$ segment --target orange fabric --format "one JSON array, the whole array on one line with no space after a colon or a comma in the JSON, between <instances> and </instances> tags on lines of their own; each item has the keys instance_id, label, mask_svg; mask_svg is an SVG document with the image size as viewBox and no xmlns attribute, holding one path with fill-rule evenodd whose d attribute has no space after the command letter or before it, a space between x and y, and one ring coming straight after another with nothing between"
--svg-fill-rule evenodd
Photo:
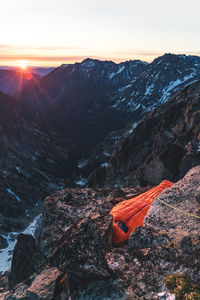
<instances>
[{"instance_id":1,"label":"orange fabric","mask_svg":"<svg viewBox=\"0 0 200 300\"><path fill-rule=\"evenodd\" d=\"M114 207L110 212L113 217L113 244L118 244L129 239L130 234L139 226L143 226L143 221L150 207L156 197L163 191L167 188L172 187L173 183L164 179L159 185L140 195L134 198L121 202ZM118 225L114 222L118 220L124 222L128 228L128 234L118 227Z\"/></svg>"}]
</instances>

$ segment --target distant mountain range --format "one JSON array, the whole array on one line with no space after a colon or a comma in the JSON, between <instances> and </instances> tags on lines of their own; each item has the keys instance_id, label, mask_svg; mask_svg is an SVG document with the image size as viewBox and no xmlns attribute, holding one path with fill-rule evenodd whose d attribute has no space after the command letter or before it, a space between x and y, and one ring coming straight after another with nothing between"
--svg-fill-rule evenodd
<instances>
[{"instance_id":1,"label":"distant mountain range","mask_svg":"<svg viewBox=\"0 0 200 300\"><path fill-rule=\"evenodd\" d=\"M192 56L166 54L154 60L151 64L139 61L133 61L117 64L110 61L103 61L87 59L80 63L69 65L63 65L57 68L39 80L38 82L30 81L21 91L23 115L27 115L29 119L38 119L41 121L45 115L45 122L58 134L69 138L86 146L93 146L102 141L111 131L123 128L127 123L140 121L143 116L157 106L168 101L174 95L185 86L196 80L200 79L200 57Z\"/></svg>"},{"instance_id":2,"label":"distant mountain range","mask_svg":"<svg viewBox=\"0 0 200 300\"><path fill-rule=\"evenodd\" d=\"M52 129L58 134L69 138L84 145L95 145L103 139L110 131L121 128L125 125L123 118L119 112L110 105L111 95L114 95L117 89L127 83L133 78L145 70L148 64L138 61L132 61L119 64L119 65L109 61L102 61L87 59L82 62L71 65L63 65L56 69L36 83L32 81L21 91L22 99L22 111L23 115L27 115L29 119L38 119L41 121L42 115L45 115L45 120Z\"/></svg>"},{"instance_id":3,"label":"distant mountain range","mask_svg":"<svg viewBox=\"0 0 200 300\"><path fill-rule=\"evenodd\" d=\"M152 111L155 107L168 101L170 98L187 85L195 81L200 79L200 57L196 56L177 55L171 54L166 54L157 58L150 64L149 64L147 69L133 80L129 86L125 86L120 92L121 92L120 98L118 95L114 104L117 110L125 111L134 115L137 113L140 117L147 112Z\"/></svg>"},{"instance_id":4,"label":"distant mountain range","mask_svg":"<svg viewBox=\"0 0 200 300\"><path fill-rule=\"evenodd\" d=\"M28 66L28 72L37 74L41 76L47 75L49 73L56 68L54 67L42 67L32 66ZM19 67L5 66L0 66L0 70L5 70L18 71L19 69Z\"/></svg>"},{"instance_id":5,"label":"distant mountain range","mask_svg":"<svg viewBox=\"0 0 200 300\"><path fill-rule=\"evenodd\" d=\"M35 80L38 82L41 78L42 76L46 75L51 72L54 68L52 67L48 68L44 67L30 67L29 66L27 70L22 70L18 67L10 67L0 66L0 91L12 96L17 96L17 95L26 85L30 80Z\"/></svg>"}]
</instances>

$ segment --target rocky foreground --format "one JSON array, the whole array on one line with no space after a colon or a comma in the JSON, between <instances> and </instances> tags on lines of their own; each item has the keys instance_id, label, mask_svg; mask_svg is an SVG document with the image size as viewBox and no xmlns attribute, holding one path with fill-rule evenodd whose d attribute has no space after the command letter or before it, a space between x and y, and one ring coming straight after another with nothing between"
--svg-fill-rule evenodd
<instances>
[{"instance_id":1,"label":"rocky foreground","mask_svg":"<svg viewBox=\"0 0 200 300\"><path fill-rule=\"evenodd\" d=\"M145 190L131 188L111 189L106 188L96 189L88 188L86 189L65 189L46 198L42 221L42 225L38 225L36 239L29 235L19 235L13 255L11 271L1 276L0 281L1 300L32 299L60 300L75 299L114 299L176 299L193 299L200 299L200 293L197 287L200 277L200 244L199 229L200 219L179 212L155 200L145 220L144 227L139 227L131 236L129 242L118 247L113 247L111 243L112 237L112 216L108 213L114 205L125 199L130 199ZM160 195L159 199L186 212L200 216L200 165L189 171L186 176Z\"/></svg>"}]
</instances>

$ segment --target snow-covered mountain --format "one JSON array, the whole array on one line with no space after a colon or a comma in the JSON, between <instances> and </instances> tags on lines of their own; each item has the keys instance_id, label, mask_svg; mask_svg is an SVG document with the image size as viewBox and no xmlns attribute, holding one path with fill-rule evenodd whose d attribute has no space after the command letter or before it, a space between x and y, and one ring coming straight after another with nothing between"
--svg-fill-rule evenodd
<instances>
[{"instance_id":1,"label":"snow-covered mountain","mask_svg":"<svg viewBox=\"0 0 200 300\"><path fill-rule=\"evenodd\" d=\"M80 63L67 65L63 65L53 71L38 82L33 81L22 90L22 113L30 119L36 119L41 121L44 117L49 126L58 134L67 137L84 145L95 145L101 141L111 131L122 128L125 124L124 120L120 113L113 107L109 108L110 100L115 94L119 87L123 86L135 78L147 68L149 64L139 61L131 61L119 64L109 61L103 61L87 59Z\"/></svg>"},{"instance_id":2,"label":"snow-covered mountain","mask_svg":"<svg viewBox=\"0 0 200 300\"><path fill-rule=\"evenodd\" d=\"M111 131L122 129L129 122L136 122L141 120L146 113L152 110L157 106L168 101L174 95L185 86L196 80L200 79L200 57L181 55L166 54L159 57L149 64L139 61L130 61L118 64L111 61L103 61L87 59L80 63L66 65L62 65L54 70L37 82L31 81L22 91L22 106L23 114L32 119L43 120L45 115L45 122L58 134L69 138L86 146L92 146L96 145L104 139Z\"/></svg>"},{"instance_id":3,"label":"snow-covered mountain","mask_svg":"<svg viewBox=\"0 0 200 300\"><path fill-rule=\"evenodd\" d=\"M157 106L166 102L174 95L185 86L200 79L200 57L196 56L177 55L171 54L166 54L157 58L151 63L145 71L140 74L132 81L130 85L124 87L118 90L119 93L113 99L113 107L120 111L125 111L141 118L141 115L152 110Z\"/></svg>"}]
</instances>

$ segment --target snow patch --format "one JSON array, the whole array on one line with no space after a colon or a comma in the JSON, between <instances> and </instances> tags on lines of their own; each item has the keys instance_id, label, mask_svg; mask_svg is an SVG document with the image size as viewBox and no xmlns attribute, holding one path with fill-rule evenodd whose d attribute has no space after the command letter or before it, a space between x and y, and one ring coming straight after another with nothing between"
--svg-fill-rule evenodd
<instances>
[{"instance_id":1,"label":"snow patch","mask_svg":"<svg viewBox=\"0 0 200 300\"><path fill-rule=\"evenodd\" d=\"M88 163L89 159L82 159L84 160L80 160L78 163L78 168L80 169L85 167Z\"/></svg>"},{"instance_id":2,"label":"snow patch","mask_svg":"<svg viewBox=\"0 0 200 300\"><path fill-rule=\"evenodd\" d=\"M185 82L190 79L196 75L196 71L194 71L194 72L188 75L187 75L183 78L182 79L178 78L177 80L173 81L171 81L169 85L163 89L162 93L162 97L160 98L159 103L165 103L168 99L170 96L170 92L174 89L175 89L181 84ZM190 83L197 81L195 80L191 82L188 82L189 85L189 83L192 84Z\"/></svg>"},{"instance_id":3,"label":"snow patch","mask_svg":"<svg viewBox=\"0 0 200 300\"><path fill-rule=\"evenodd\" d=\"M111 154L105 151L103 153L104 156L109 157L111 156Z\"/></svg>"},{"instance_id":4,"label":"snow patch","mask_svg":"<svg viewBox=\"0 0 200 300\"><path fill-rule=\"evenodd\" d=\"M82 178L82 177L77 181L75 183L80 186L85 186L86 182L87 184L87 179L86 178Z\"/></svg>"},{"instance_id":5,"label":"snow patch","mask_svg":"<svg viewBox=\"0 0 200 300\"><path fill-rule=\"evenodd\" d=\"M152 92L154 88L154 84L149 85L151 86L146 86L146 90L144 95L147 96L147 95L151 95Z\"/></svg>"},{"instance_id":6,"label":"snow patch","mask_svg":"<svg viewBox=\"0 0 200 300\"><path fill-rule=\"evenodd\" d=\"M18 202L21 202L21 200L11 189L7 189L7 192L13 196L15 197Z\"/></svg>"},{"instance_id":7,"label":"snow patch","mask_svg":"<svg viewBox=\"0 0 200 300\"><path fill-rule=\"evenodd\" d=\"M106 167L110 164L107 162L105 162L101 164L101 167Z\"/></svg>"},{"instance_id":8,"label":"snow patch","mask_svg":"<svg viewBox=\"0 0 200 300\"><path fill-rule=\"evenodd\" d=\"M125 66L121 66L117 72L114 72L108 75L108 78L112 79L113 77L120 73L124 70Z\"/></svg>"},{"instance_id":9,"label":"snow patch","mask_svg":"<svg viewBox=\"0 0 200 300\"><path fill-rule=\"evenodd\" d=\"M81 65L87 68L91 68L95 67L96 63L95 65L95 61L91 60L87 60L87 59L81 63Z\"/></svg>"},{"instance_id":10,"label":"snow patch","mask_svg":"<svg viewBox=\"0 0 200 300\"><path fill-rule=\"evenodd\" d=\"M116 101L116 103L111 106L114 108L116 108L118 105L126 100L126 98L121 98L123 99L118 99L120 100Z\"/></svg>"},{"instance_id":11,"label":"snow patch","mask_svg":"<svg viewBox=\"0 0 200 300\"><path fill-rule=\"evenodd\" d=\"M132 128L129 128L125 134L125 136L126 136L132 133L133 131L137 126L139 122L136 122L132 124L131 127Z\"/></svg>"}]
</instances>

